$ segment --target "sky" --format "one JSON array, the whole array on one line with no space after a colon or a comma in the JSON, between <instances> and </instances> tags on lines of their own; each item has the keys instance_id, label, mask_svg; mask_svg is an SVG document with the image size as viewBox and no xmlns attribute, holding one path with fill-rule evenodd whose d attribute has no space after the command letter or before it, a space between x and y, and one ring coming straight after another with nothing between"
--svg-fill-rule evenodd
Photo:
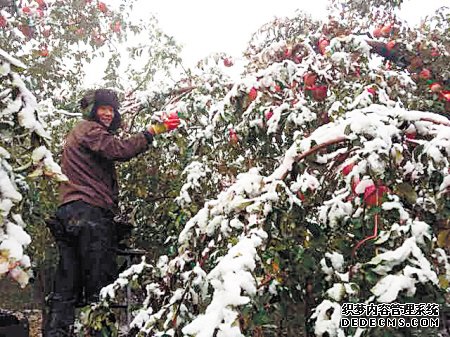
<instances>
[{"instance_id":1,"label":"sky","mask_svg":"<svg viewBox=\"0 0 450 337\"><path fill-rule=\"evenodd\" d=\"M164 32L174 37L177 42L183 46L182 56L184 65L188 67L194 66L198 61L214 52L224 52L236 59L240 57L253 33L264 24L277 17L294 16L297 10L301 10L312 15L316 19L324 18L326 13L327 0L217 0L136 0L134 11L136 20L154 14ZM400 14L412 24L417 24L425 16L431 14L438 8L445 5L450 5L450 0L405 0ZM98 74L86 79L86 86L93 85L98 77L99 63L93 62L87 69L87 73ZM118 0L105 0L106 3L112 4Z\"/></svg>"},{"instance_id":2,"label":"sky","mask_svg":"<svg viewBox=\"0 0 450 337\"><path fill-rule=\"evenodd\" d=\"M167 33L174 36L176 40L184 46L182 57L190 65L213 52L225 52L236 57L244 50L251 36L259 27L277 17L292 16L299 7L312 14L317 18L325 14L327 0L289 0L258 1L252 0L228 0L224 1L196 0L185 1L175 0L158 1L138 0L138 7L143 14L146 10L153 11L160 23L161 28Z\"/></svg>"}]
</instances>

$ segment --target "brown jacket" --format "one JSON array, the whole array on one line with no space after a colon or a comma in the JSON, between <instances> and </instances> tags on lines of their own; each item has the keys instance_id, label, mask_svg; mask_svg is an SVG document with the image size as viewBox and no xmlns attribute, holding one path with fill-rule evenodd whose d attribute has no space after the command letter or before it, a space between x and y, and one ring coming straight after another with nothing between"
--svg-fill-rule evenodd
<instances>
[{"instance_id":1,"label":"brown jacket","mask_svg":"<svg viewBox=\"0 0 450 337\"><path fill-rule=\"evenodd\" d=\"M68 177L69 181L61 184L60 189L61 205L76 200L82 200L90 204L114 211L118 203L118 185L114 161L126 161L148 149L148 142L146 137L142 132L125 139L117 138L109 132L105 126L95 121L83 120L74 127L67 137L62 156L62 171Z\"/></svg>"}]
</instances>

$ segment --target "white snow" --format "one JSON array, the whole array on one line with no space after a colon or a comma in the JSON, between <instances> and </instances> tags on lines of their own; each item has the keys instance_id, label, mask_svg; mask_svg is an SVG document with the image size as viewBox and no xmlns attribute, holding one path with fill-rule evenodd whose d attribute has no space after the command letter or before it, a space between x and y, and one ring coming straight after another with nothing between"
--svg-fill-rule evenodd
<instances>
[{"instance_id":1,"label":"white snow","mask_svg":"<svg viewBox=\"0 0 450 337\"><path fill-rule=\"evenodd\" d=\"M232 308L249 303L250 299L248 296L243 296L242 292L253 296L256 292L255 280L251 273L256 266L255 260L257 255L256 248L261 245L267 234L260 230L252 232L251 237L241 237L239 242L229 250L227 254L221 259L217 265L208 275L209 283L215 288L211 302L206 309L204 313L199 315L191 322L182 329L183 333L197 336L198 337L210 337L218 327L223 336L243 336L238 329L233 328L239 313Z\"/></svg>"},{"instance_id":2,"label":"white snow","mask_svg":"<svg viewBox=\"0 0 450 337\"><path fill-rule=\"evenodd\" d=\"M0 47L0 56L9 63L12 64L17 67L25 69L27 68L26 65L19 60L13 57L6 52L2 49Z\"/></svg>"},{"instance_id":3,"label":"white snow","mask_svg":"<svg viewBox=\"0 0 450 337\"><path fill-rule=\"evenodd\" d=\"M322 337L326 332L329 337L345 337L344 331L340 329L341 309L340 305L338 303L327 300L324 300L316 307L314 312L311 317L311 319L315 320L314 332L317 337Z\"/></svg>"},{"instance_id":4,"label":"white snow","mask_svg":"<svg viewBox=\"0 0 450 337\"><path fill-rule=\"evenodd\" d=\"M414 279L406 275L387 275L380 280L370 291L376 296L378 301L383 303L395 301L400 291L406 290L406 296L413 296L416 290L415 283Z\"/></svg>"}]
</instances>

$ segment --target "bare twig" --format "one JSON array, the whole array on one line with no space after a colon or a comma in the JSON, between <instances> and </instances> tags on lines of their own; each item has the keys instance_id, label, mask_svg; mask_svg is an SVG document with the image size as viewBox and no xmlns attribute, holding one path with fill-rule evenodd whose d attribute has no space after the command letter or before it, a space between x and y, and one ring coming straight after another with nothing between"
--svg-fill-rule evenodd
<instances>
[{"instance_id":1,"label":"bare twig","mask_svg":"<svg viewBox=\"0 0 450 337\"><path fill-rule=\"evenodd\" d=\"M257 289L259 289L265 286L270 283L273 279L273 276L271 275L267 275L269 276L265 278L257 287Z\"/></svg>"}]
</instances>

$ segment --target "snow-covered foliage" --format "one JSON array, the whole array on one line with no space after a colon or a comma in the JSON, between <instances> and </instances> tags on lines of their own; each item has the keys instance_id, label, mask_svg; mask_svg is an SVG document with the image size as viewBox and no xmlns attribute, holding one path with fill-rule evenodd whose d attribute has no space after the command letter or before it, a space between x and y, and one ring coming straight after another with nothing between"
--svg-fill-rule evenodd
<instances>
[{"instance_id":1,"label":"snow-covered foliage","mask_svg":"<svg viewBox=\"0 0 450 337\"><path fill-rule=\"evenodd\" d=\"M0 111L1 121L4 126L0 132L1 136L0 147L0 208L1 212L0 233L0 276L9 275L23 287L27 284L31 273L30 269L31 265L30 259L23 250L31 241L31 237L25 232L25 225L21 215L22 192L29 188L24 179L29 168L38 167L30 176L36 177L43 175L55 177L59 180L66 179L62 173L60 168L54 161L51 153L44 145L36 146L37 142L30 141L34 137L42 142L50 137L40 117L38 105L34 96L27 88L24 81L17 71L25 67L22 63L0 49ZM33 151L22 150L21 147L29 148Z\"/></svg>"}]
</instances>

